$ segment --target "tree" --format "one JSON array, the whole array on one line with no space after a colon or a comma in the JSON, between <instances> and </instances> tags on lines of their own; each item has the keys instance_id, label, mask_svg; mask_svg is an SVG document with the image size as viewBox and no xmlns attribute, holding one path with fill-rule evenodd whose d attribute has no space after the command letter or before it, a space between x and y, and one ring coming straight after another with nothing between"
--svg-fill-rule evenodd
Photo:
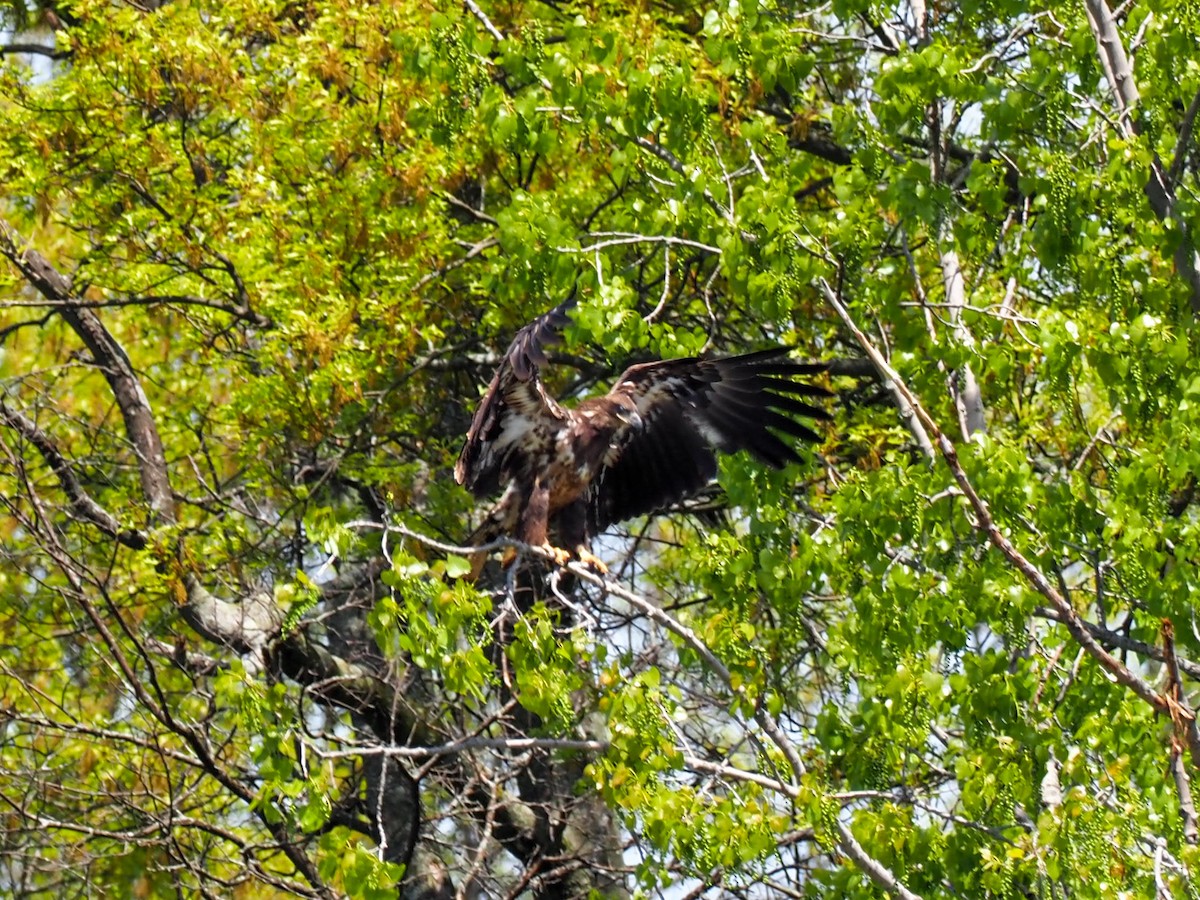
<instances>
[{"instance_id":1,"label":"tree","mask_svg":"<svg viewBox=\"0 0 1200 900\"><path fill-rule=\"evenodd\" d=\"M9 10L20 36L3 51L0 397L3 888L15 896L72 896L126 889L141 895L460 896L1101 896L1194 895L1198 829L1189 785L1200 755L1193 699L1200 647L1191 597L1198 546L1196 159L1200 21L1191 3L959 6L762 3L358 5L336 1L117 5L86 1ZM550 377L565 397L587 396L629 360L786 344L829 362L837 421L811 465L776 473L738 456L723 462L718 491L599 541L611 573L555 572L528 547L518 567L467 583L464 539L485 513L448 476L476 398L513 331L573 292L581 303Z\"/></svg>"}]
</instances>

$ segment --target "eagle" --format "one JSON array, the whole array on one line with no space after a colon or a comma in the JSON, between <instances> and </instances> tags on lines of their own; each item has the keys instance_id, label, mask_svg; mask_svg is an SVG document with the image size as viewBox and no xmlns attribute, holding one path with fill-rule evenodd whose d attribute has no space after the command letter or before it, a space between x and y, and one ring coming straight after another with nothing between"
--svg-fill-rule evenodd
<instances>
[{"instance_id":1,"label":"eagle","mask_svg":"<svg viewBox=\"0 0 1200 900\"><path fill-rule=\"evenodd\" d=\"M522 328L511 342L475 413L454 470L455 479L479 498L504 493L468 542L474 546L504 535L545 549L562 565L572 553L551 544L551 533L583 563L603 572L604 564L589 552L591 539L613 524L665 508L700 490L717 476L717 454L744 450L776 469L801 459L791 443L780 435L819 443L818 433L796 419L827 420L828 412L808 401L830 396L824 388L801 379L824 372L825 364L792 362L783 346L722 358L691 357L638 363L627 368L608 393L567 408L549 395L538 372L547 363L546 348L559 339L575 300L569 299Z\"/></svg>"}]
</instances>

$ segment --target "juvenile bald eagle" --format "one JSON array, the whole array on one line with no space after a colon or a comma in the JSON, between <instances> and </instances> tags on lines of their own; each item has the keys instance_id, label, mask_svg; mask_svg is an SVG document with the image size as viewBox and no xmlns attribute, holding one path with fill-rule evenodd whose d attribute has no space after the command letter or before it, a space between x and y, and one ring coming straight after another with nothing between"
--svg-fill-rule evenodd
<instances>
[{"instance_id":1,"label":"juvenile bald eagle","mask_svg":"<svg viewBox=\"0 0 1200 900\"><path fill-rule=\"evenodd\" d=\"M551 531L582 560L602 570L602 564L588 551L589 540L610 525L673 504L707 485L717 474L716 451L731 453L744 449L776 469L800 458L791 444L774 432L818 442L818 434L793 418L828 419L826 411L796 397L820 398L829 395L825 389L796 379L824 371L824 365L789 362L784 346L721 359L685 358L642 363L629 367L606 395L582 401L570 410L548 395L538 373L547 360L544 347L558 339L573 301L567 301L521 329L508 349L476 411L455 468L455 479L481 498L504 488L503 496L470 540L474 545L504 535L547 548L563 563L569 555L549 545Z\"/></svg>"}]
</instances>

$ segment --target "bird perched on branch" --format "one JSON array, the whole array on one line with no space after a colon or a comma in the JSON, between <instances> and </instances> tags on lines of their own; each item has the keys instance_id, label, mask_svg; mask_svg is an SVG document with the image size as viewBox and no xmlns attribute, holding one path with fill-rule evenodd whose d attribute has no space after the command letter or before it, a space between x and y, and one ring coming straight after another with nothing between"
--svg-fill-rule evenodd
<instances>
[{"instance_id":1,"label":"bird perched on branch","mask_svg":"<svg viewBox=\"0 0 1200 900\"><path fill-rule=\"evenodd\" d=\"M684 358L641 363L628 368L609 392L566 409L547 393L538 371L547 361L545 347L558 340L574 301L570 299L521 329L508 349L476 411L455 468L455 479L481 498L503 489L502 497L469 540L474 546L504 535L547 548L561 565L571 554L550 544L551 533L583 562L603 571L603 564L590 553L589 541L609 525L671 505L704 487L717 475L717 453L744 450L777 469L800 458L786 436L816 442L819 435L794 417L821 420L830 418L822 408L800 398L828 397L828 390L798 379L825 371L825 365L790 362L787 348L778 347L726 358Z\"/></svg>"}]
</instances>

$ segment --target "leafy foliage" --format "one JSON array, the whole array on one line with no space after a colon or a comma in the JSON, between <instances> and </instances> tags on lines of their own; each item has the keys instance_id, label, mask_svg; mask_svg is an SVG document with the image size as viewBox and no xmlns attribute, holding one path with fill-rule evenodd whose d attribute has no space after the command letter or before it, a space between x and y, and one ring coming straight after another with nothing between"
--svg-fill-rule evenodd
<instances>
[{"instance_id":1,"label":"leafy foliage","mask_svg":"<svg viewBox=\"0 0 1200 900\"><path fill-rule=\"evenodd\" d=\"M688 4L355 4L334 0L126 5L84 1L4 7L17 36L0 57L0 504L1 886L12 895L395 896L640 895L658 892L826 896L1194 896L1198 828L1189 785L1200 755L1195 719L1200 360L1196 331L1198 16L1195 3L1024 5L996 0L932 8L840 0L817 9L778 0ZM738 456L721 462L722 520L678 512L625 525L597 543L612 577L550 576L535 559L472 581L463 539L485 513L448 476L475 399L512 332L573 292L581 301L549 380L569 399L596 392L625 361L786 344L830 362L836 421L810 465L774 473Z\"/></svg>"}]
</instances>

